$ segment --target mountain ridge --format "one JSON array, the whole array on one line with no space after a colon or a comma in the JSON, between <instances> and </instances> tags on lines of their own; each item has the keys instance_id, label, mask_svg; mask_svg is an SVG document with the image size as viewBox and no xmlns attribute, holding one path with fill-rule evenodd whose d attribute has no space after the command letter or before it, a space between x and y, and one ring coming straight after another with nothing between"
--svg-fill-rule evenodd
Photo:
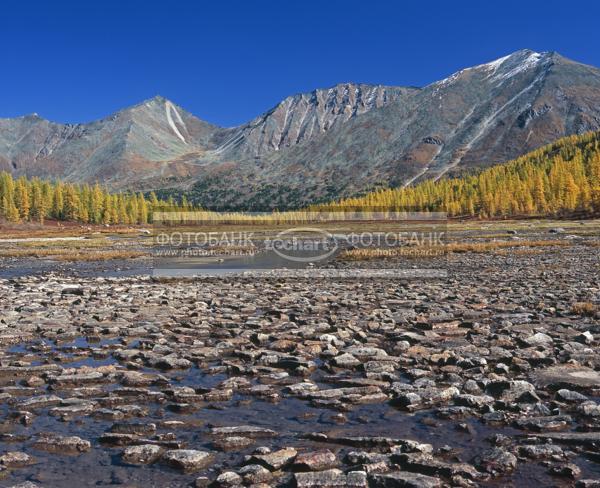
<instances>
[{"instance_id":1,"label":"mountain ridge","mask_svg":"<svg viewBox=\"0 0 600 488\"><path fill-rule=\"evenodd\" d=\"M537 52L524 49L487 63L462 69L422 88L344 83L290 96L245 124L226 129L200 119L160 95L125 108L102 119L85 124L58 124L32 114L13 119L0 119L0 168L19 175L61 178L70 181L101 182L114 189L149 189L172 188L173 193L185 191L201 204L226 207L277 205L292 206L354 194L378 187L409 185L426 178L438 179L472 167L487 166L511 159L564 136L600 129L600 69L569 60L554 52Z\"/></svg>"}]
</instances>

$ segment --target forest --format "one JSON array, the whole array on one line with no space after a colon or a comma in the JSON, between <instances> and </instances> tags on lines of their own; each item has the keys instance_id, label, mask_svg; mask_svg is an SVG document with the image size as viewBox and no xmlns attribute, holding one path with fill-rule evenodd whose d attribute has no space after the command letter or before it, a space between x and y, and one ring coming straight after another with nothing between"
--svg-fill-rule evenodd
<instances>
[{"instance_id":1,"label":"forest","mask_svg":"<svg viewBox=\"0 0 600 488\"><path fill-rule=\"evenodd\" d=\"M330 207L343 210L379 207L393 209L444 211L451 216L464 216L488 218L501 217L571 215L575 213L594 214L600 212L600 132L592 132L584 134L565 137L510 162L498 165L463 176L435 181L428 180L411 187L379 190L358 198L350 198L331 203Z\"/></svg>"},{"instance_id":2,"label":"forest","mask_svg":"<svg viewBox=\"0 0 600 488\"><path fill-rule=\"evenodd\" d=\"M147 198L143 193L110 193L99 185L78 185L69 183L45 181L37 178L29 179L22 177L15 179L8 172L0 172L0 220L12 223L33 222L43 223L48 219L60 221L74 221L92 224L145 224L151 221L153 210L177 207L175 202L159 200L152 191ZM186 210L194 208L184 199L177 208Z\"/></svg>"},{"instance_id":3,"label":"forest","mask_svg":"<svg viewBox=\"0 0 600 488\"><path fill-rule=\"evenodd\" d=\"M302 221L322 209L333 211L355 211L383 208L391 210L442 211L453 217L497 218L527 216L568 216L576 213L594 215L600 213L600 132L593 132L564 138L512 161L458 177L424 181L412 187L379 190L360 197L343 199L326 205L316 205L304 210L272 214L276 221L286 221L286 214L293 221ZM179 203L171 198L160 201L154 193L111 193L97 184L93 185L46 181L21 177L15 180L8 172L0 172L0 219L9 222L43 222L48 219L96 224L144 224L152 221L152 212L157 210L198 211L184 196Z\"/></svg>"}]
</instances>

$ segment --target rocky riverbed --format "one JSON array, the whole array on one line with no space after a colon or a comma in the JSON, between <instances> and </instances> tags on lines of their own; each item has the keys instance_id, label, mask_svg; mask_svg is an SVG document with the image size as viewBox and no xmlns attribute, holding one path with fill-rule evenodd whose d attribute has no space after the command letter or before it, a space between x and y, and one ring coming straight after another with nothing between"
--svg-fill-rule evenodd
<instances>
[{"instance_id":1,"label":"rocky riverbed","mask_svg":"<svg viewBox=\"0 0 600 488\"><path fill-rule=\"evenodd\" d=\"M46 487L123 485L133 487L239 486L358 487L527 486L600 486L600 285L597 237L586 237L567 246L503 253L456 253L442 259L449 278L424 280L378 279L220 279L156 281L146 277L67 277L57 274L0 279L0 480L1 486Z\"/></svg>"}]
</instances>

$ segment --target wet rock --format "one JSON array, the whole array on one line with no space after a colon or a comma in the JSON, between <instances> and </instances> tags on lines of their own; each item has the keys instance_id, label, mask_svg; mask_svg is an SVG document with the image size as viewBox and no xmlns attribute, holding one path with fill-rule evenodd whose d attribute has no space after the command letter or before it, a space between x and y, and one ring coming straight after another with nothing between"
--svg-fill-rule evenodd
<instances>
[{"instance_id":1,"label":"wet rock","mask_svg":"<svg viewBox=\"0 0 600 488\"><path fill-rule=\"evenodd\" d=\"M564 453L560 446L553 444L543 444L539 445L529 445L519 446L518 451L520 456L527 457L533 459L547 459L555 457L560 457L564 455Z\"/></svg>"},{"instance_id":2,"label":"wet rock","mask_svg":"<svg viewBox=\"0 0 600 488\"><path fill-rule=\"evenodd\" d=\"M315 472L301 472L294 475L297 488L314 488L321 487L326 488L343 487L347 487L347 477L340 469L330 469L330 470Z\"/></svg>"},{"instance_id":3,"label":"wet rock","mask_svg":"<svg viewBox=\"0 0 600 488\"><path fill-rule=\"evenodd\" d=\"M25 466L33 462L33 458L26 453L22 452L14 451L16 452L6 452L0 456L0 464L6 467L11 468L16 468Z\"/></svg>"},{"instance_id":4,"label":"wet rock","mask_svg":"<svg viewBox=\"0 0 600 488\"><path fill-rule=\"evenodd\" d=\"M127 446L135 443L141 438L135 434L116 433L106 432L99 438L99 442L106 445L115 446Z\"/></svg>"},{"instance_id":5,"label":"wet rock","mask_svg":"<svg viewBox=\"0 0 600 488\"><path fill-rule=\"evenodd\" d=\"M126 463L136 465L150 464L158 460L161 456L164 450L162 447L156 445L146 444L141 445L131 446L125 449L122 454L122 460Z\"/></svg>"},{"instance_id":6,"label":"wet rock","mask_svg":"<svg viewBox=\"0 0 600 488\"><path fill-rule=\"evenodd\" d=\"M244 481L248 484L269 483L273 477L273 474L269 470L262 466L257 464L250 464L240 468L238 472L242 476Z\"/></svg>"},{"instance_id":7,"label":"wet rock","mask_svg":"<svg viewBox=\"0 0 600 488\"><path fill-rule=\"evenodd\" d=\"M87 415L91 413L95 410L97 404L94 402L80 402L82 403L71 406L58 407L50 409L48 413L51 416L58 417L64 421L70 420L76 417L81 416Z\"/></svg>"},{"instance_id":8,"label":"wet rock","mask_svg":"<svg viewBox=\"0 0 600 488\"><path fill-rule=\"evenodd\" d=\"M217 439L213 441L213 445L219 450L226 451L241 450L254 444L255 440L247 437L235 436L230 436Z\"/></svg>"},{"instance_id":9,"label":"wet rock","mask_svg":"<svg viewBox=\"0 0 600 488\"><path fill-rule=\"evenodd\" d=\"M139 435L153 435L156 431L156 424L152 423L138 422L133 423L116 423L111 426L110 431L112 433L128 434Z\"/></svg>"},{"instance_id":10,"label":"wet rock","mask_svg":"<svg viewBox=\"0 0 600 488\"><path fill-rule=\"evenodd\" d=\"M209 477L201 476L196 479L193 486L196 488L207 488L211 485L211 481Z\"/></svg>"},{"instance_id":11,"label":"wet rock","mask_svg":"<svg viewBox=\"0 0 600 488\"><path fill-rule=\"evenodd\" d=\"M600 387L600 373L590 368L571 366L554 366L537 371L533 376L536 385L543 387L571 389Z\"/></svg>"},{"instance_id":12,"label":"wet rock","mask_svg":"<svg viewBox=\"0 0 600 488\"><path fill-rule=\"evenodd\" d=\"M565 415L556 415L558 416L534 417L529 417L515 420L514 425L518 428L540 432L543 431L554 431L566 429L572 421L572 417Z\"/></svg>"},{"instance_id":13,"label":"wet rock","mask_svg":"<svg viewBox=\"0 0 600 488\"><path fill-rule=\"evenodd\" d=\"M45 381L41 378L37 376L32 376L23 380L23 384L29 387L39 387L44 385Z\"/></svg>"},{"instance_id":14,"label":"wet rock","mask_svg":"<svg viewBox=\"0 0 600 488\"><path fill-rule=\"evenodd\" d=\"M336 366L343 368L352 368L360 365L361 361L351 354L347 353L342 354L332 359L332 363Z\"/></svg>"},{"instance_id":15,"label":"wet rock","mask_svg":"<svg viewBox=\"0 0 600 488\"><path fill-rule=\"evenodd\" d=\"M46 407L59 405L62 401L62 399L55 395L43 395L41 396L35 397L24 400L18 403L19 408L24 409L29 409L46 408Z\"/></svg>"},{"instance_id":16,"label":"wet rock","mask_svg":"<svg viewBox=\"0 0 600 488\"><path fill-rule=\"evenodd\" d=\"M281 449L272 453L261 455L254 455L251 457L249 462L253 464L259 464L265 467L271 471L279 470L292 463L297 454L296 449L289 447L287 448Z\"/></svg>"},{"instance_id":17,"label":"wet rock","mask_svg":"<svg viewBox=\"0 0 600 488\"><path fill-rule=\"evenodd\" d=\"M586 416L593 417L600 417L600 405L593 401L587 401L580 404L577 409L581 414Z\"/></svg>"},{"instance_id":18,"label":"wet rock","mask_svg":"<svg viewBox=\"0 0 600 488\"><path fill-rule=\"evenodd\" d=\"M375 452L358 451L350 451L345 455L344 462L347 464L354 465L383 463L387 464L391 464L390 454L374 453Z\"/></svg>"},{"instance_id":19,"label":"wet rock","mask_svg":"<svg viewBox=\"0 0 600 488\"><path fill-rule=\"evenodd\" d=\"M463 395L458 395L454 398L455 404L459 405L477 408L481 408L485 406L493 404L495 400L493 397L486 395L479 395L461 394Z\"/></svg>"},{"instance_id":20,"label":"wet rock","mask_svg":"<svg viewBox=\"0 0 600 488\"><path fill-rule=\"evenodd\" d=\"M576 488L600 488L600 479L598 480L589 479L585 479L583 480L579 480L575 485Z\"/></svg>"},{"instance_id":21,"label":"wet rock","mask_svg":"<svg viewBox=\"0 0 600 488\"><path fill-rule=\"evenodd\" d=\"M380 474L375 474L369 475L369 486L376 488L442 488L443 484L441 480L434 477L421 474L401 471L402 472L396 472Z\"/></svg>"},{"instance_id":22,"label":"wet rock","mask_svg":"<svg viewBox=\"0 0 600 488\"><path fill-rule=\"evenodd\" d=\"M35 449L61 454L77 454L86 452L91 449L91 443L88 441L76 436L63 437L61 436L50 436L46 437L40 437L32 444Z\"/></svg>"},{"instance_id":23,"label":"wet rock","mask_svg":"<svg viewBox=\"0 0 600 488\"><path fill-rule=\"evenodd\" d=\"M300 471L321 471L336 467L338 463L337 459L334 453L329 450L321 450L323 451L305 452L298 454L294 462L293 469Z\"/></svg>"},{"instance_id":24,"label":"wet rock","mask_svg":"<svg viewBox=\"0 0 600 488\"><path fill-rule=\"evenodd\" d=\"M477 468L494 476L501 476L513 471L517 465L517 458L511 453L501 448L497 447L486 451L479 455L473 460Z\"/></svg>"},{"instance_id":25,"label":"wet rock","mask_svg":"<svg viewBox=\"0 0 600 488\"><path fill-rule=\"evenodd\" d=\"M162 457L162 461L169 465L186 473L192 473L204 469L212 463L213 459L213 455L208 452L196 450L178 449L174 450L169 450L164 453Z\"/></svg>"},{"instance_id":26,"label":"wet rock","mask_svg":"<svg viewBox=\"0 0 600 488\"><path fill-rule=\"evenodd\" d=\"M566 389L561 389L557 391L556 396L560 401L571 402L582 402L588 399L586 396L574 391Z\"/></svg>"},{"instance_id":27,"label":"wet rock","mask_svg":"<svg viewBox=\"0 0 600 488\"><path fill-rule=\"evenodd\" d=\"M209 433L213 436L222 436L224 437L237 436L253 438L266 438L277 437L278 433L270 429L260 427L243 425L244 426L218 427L212 428Z\"/></svg>"},{"instance_id":28,"label":"wet rock","mask_svg":"<svg viewBox=\"0 0 600 488\"><path fill-rule=\"evenodd\" d=\"M567 464L555 465L550 467L548 471L551 474L555 476L560 476L575 479L579 478L581 475L581 469L576 465L572 463L565 463Z\"/></svg>"},{"instance_id":29,"label":"wet rock","mask_svg":"<svg viewBox=\"0 0 600 488\"><path fill-rule=\"evenodd\" d=\"M65 374L51 378L50 379L50 383L54 385L58 388L88 384L93 384L107 381L105 375L99 372L91 372L87 373Z\"/></svg>"},{"instance_id":30,"label":"wet rock","mask_svg":"<svg viewBox=\"0 0 600 488\"><path fill-rule=\"evenodd\" d=\"M139 387L148 386L153 384L156 379L153 375L150 375L133 371L129 371L122 374L121 382L124 386Z\"/></svg>"},{"instance_id":31,"label":"wet rock","mask_svg":"<svg viewBox=\"0 0 600 488\"><path fill-rule=\"evenodd\" d=\"M536 346L545 346L553 344L553 339L549 335L539 332L528 337L523 340L526 345L531 347Z\"/></svg>"},{"instance_id":32,"label":"wet rock","mask_svg":"<svg viewBox=\"0 0 600 488\"><path fill-rule=\"evenodd\" d=\"M511 381L498 381L492 382L487 386L486 391L491 395L505 401L527 403L533 403L541 401L536 393L535 386L528 382L521 380L513 380Z\"/></svg>"},{"instance_id":33,"label":"wet rock","mask_svg":"<svg viewBox=\"0 0 600 488\"><path fill-rule=\"evenodd\" d=\"M600 432L561 432L557 433L550 433L534 434L536 437L544 439L550 439L556 442L560 443L585 446L592 449L600 447Z\"/></svg>"},{"instance_id":34,"label":"wet rock","mask_svg":"<svg viewBox=\"0 0 600 488\"><path fill-rule=\"evenodd\" d=\"M433 456L426 454L405 454L393 455L391 459L394 463L399 465L404 469L408 471L415 472L432 476L443 476L448 478L458 476L469 479L474 480L481 478L481 474L471 465L464 463L446 463L433 458Z\"/></svg>"},{"instance_id":35,"label":"wet rock","mask_svg":"<svg viewBox=\"0 0 600 488\"><path fill-rule=\"evenodd\" d=\"M459 390L455 387L442 388L430 387L419 388L413 389L407 388L407 385L395 383L392 387L394 395L392 402L393 405L404 408L411 411L428 408L441 403L446 403L459 395Z\"/></svg>"},{"instance_id":36,"label":"wet rock","mask_svg":"<svg viewBox=\"0 0 600 488\"><path fill-rule=\"evenodd\" d=\"M408 439L395 438L375 436L360 436L356 437L350 436L340 436L328 435L319 433L306 434L306 438L319 442L326 442L356 447L387 449L388 451L392 449L396 452L415 452L430 453L434 450L432 445Z\"/></svg>"},{"instance_id":37,"label":"wet rock","mask_svg":"<svg viewBox=\"0 0 600 488\"><path fill-rule=\"evenodd\" d=\"M347 474L347 486L351 488L368 488L369 484L368 483L368 479L366 471L349 471Z\"/></svg>"},{"instance_id":38,"label":"wet rock","mask_svg":"<svg viewBox=\"0 0 600 488\"><path fill-rule=\"evenodd\" d=\"M165 370L176 369L188 369L192 367L192 363L186 359L174 356L165 356L160 358L155 361L151 362L152 366L156 368Z\"/></svg>"},{"instance_id":39,"label":"wet rock","mask_svg":"<svg viewBox=\"0 0 600 488\"><path fill-rule=\"evenodd\" d=\"M215 486L220 487L231 487L240 486L242 483L242 477L236 473L231 471L229 471L221 474L216 478L215 482Z\"/></svg>"}]
</instances>

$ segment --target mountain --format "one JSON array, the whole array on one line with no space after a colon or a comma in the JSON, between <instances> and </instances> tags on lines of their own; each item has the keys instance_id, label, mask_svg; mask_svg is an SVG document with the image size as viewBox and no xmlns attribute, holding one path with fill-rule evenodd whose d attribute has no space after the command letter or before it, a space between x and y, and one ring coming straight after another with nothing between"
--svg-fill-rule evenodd
<instances>
[{"instance_id":1,"label":"mountain","mask_svg":"<svg viewBox=\"0 0 600 488\"><path fill-rule=\"evenodd\" d=\"M228 129L218 127L203 121L163 97L158 96L98 121L87 124L59 124L40 118L37 114L11 119L0 119L0 170L8 170L16 176L38 176L48 178L59 178L69 181L101 182L114 189L159 188L172 182L190 181L205 174L231 167L231 162L254 158L310 141L313 137L326 132L369 110L380 108L414 91L409 88L346 84L341 84L332 88L289 97L268 112L240 127Z\"/></svg>"},{"instance_id":2,"label":"mountain","mask_svg":"<svg viewBox=\"0 0 600 488\"><path fill-rule=\"evenodd\" d=\"M293 147L341 126L357 116L412 96L419 89L411 88L346 83L337 85L329 89L319 89L308 93L298 94L285 99L272 109L239 128L234 129L230 138L223 146L221 150L240 157L261 157L275 151L283 151L288 148Z\"/></svg>"},{"instance_id":3,"label":"mountain","mask_svg":"<svg viewBox=\"0 0 600 488\"><path fill-rule=\"evenodd\" d=\"M600 216L600 131L565 137L507 163L502 163L475 173L452 178L443 178L436 181L428 180L409 187L379 190L357 198L352 198L326 204L326 209L371 209L375 207L389 207L427 211L442 211L451 216L491 218L500 217L544 216Z\"/></svg>"},{"instance_id":4,"label":"mountain","mask_svg":"<svg viewBox=\"0 0 600 488\"><path fill-rule=\"evenodd\" d=\"M600 70L565 58L556 53L522 50L492 62L462 70L445 79L422 88L378 86L348 83L287 98L267 112L240 127L222 128L206 123L160 96L93 123L73 125L56 124L33 115L12 119L0 119L0 167L17 175L40 176L76 181L100 181L115 189L166 189L162 194L176 194L184 191L197 202L216 208L280 208L357 194L374 188L414 184L423 179L453 175L468 168L488 166L511 159L564 136L600 129Z\"/></svg>"},{"instance_id":5,"label":"mountain","mask_svg":"<svg viewBox=\"0 0 600 488\"><path fill-rule=\"evenodd\" d=\"M198 197L206 203L216 194L216 201L250 202L257 207L280 201L280 195L287 194L300 203L323 200L355 194L370 188L407 185L423 179L451 175L468 168L488 166L511 159L566 135L579 134L600 128L600 70L571 61L555 53L540 53L524 50L490 63L459 71L446 79L423 88L398 101L356 117L345 124L315 138L308 144L301 144L280 153L273 153L261 159L260 165L237 165L235 177L246 182L235 197L221 194L216 180L204 180L197 185ZM226 174L221 178L233 177Z\"/></svg>"},{"instance_id":6,"label":"mountain","mask_svg":"<svg viewBox=\"0 0 600 488\"><path fill-rule=\"evenodd\" d=\"M103 119L87 124L60 124L47 121L35 114L13 119L0 119L0 169L6 169L17 175L38 176L50 178L60 178L71 181L99 181L116 188L128 187L147 177L157 177L165 173L169 175L181 173L187 175L184 164L187 159L199 156L211 145L211 140L218 128L199 119L161 97L156 97Z\"/></svg>"}]
</instances>

